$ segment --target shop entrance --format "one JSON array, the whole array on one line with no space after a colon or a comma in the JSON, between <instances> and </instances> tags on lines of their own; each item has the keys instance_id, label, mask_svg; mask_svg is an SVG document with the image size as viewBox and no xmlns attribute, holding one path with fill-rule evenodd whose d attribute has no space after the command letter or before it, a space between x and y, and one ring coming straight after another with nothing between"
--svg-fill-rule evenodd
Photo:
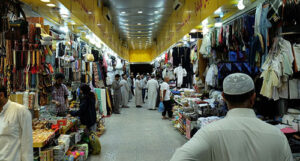
<instances>
[{"instance_id":1,"label":"shop entrance","mask_svg":"<svg viewBox=\"0 0 300 161\"><path fill-rule=\"evenodd\" d=\"M135 76L137 73L143 74L147 74L147 73L151 74L152 72L153 67L152 66L151 64L130 64L130 71L134 73Z\"/></svg>"}]
</instances>

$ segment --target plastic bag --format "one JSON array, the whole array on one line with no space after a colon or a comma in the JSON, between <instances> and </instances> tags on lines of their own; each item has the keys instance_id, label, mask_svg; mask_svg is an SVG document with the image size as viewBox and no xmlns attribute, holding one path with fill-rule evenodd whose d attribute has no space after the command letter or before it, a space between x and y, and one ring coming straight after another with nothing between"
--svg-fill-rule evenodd
<instances>
[{"instance_id":1,"label":"plastic bag","mask_svg":"<svg viewBox=\"0 0 300 161\"><path fill-rule=\"evenodd\" d=\"M165 108L164 109L164 105L163 102L160 102L158 110L159 112L163 112Z\"/></svg>"}]
</instances>

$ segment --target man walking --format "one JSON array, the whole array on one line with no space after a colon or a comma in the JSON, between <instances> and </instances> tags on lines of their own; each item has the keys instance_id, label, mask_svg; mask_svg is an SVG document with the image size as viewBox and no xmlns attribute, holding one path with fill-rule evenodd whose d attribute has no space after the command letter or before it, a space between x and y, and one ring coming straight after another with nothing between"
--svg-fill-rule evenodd
<instances>
[{"instance_id":1,"label":"man walking","mask_svg":"<svg viewBox=\"0 0 300 161\"><path fill-rule=\"evenodd\" d=\"M253 109L256 95L254 91L254 82L248 75L240 73L236 73L228 76L224 79L223 86L223 100L227 103L229 110L225 118L216 122L210 124L200 129L190 141L177 150L171 160L172 161L293 161L293 159L287 139L281 131L275 127L264 122L257 118Z\"/></svg>"},{"instance_id":2,"label":"man walking","mask_svg":"<svg viewBox=\"0 0 300 161\"><path fill-rule=\"evenodd\" d=\"M146 89L146 81L147 83L146 77L144 77L143 73L140 78L140 84L142 88L142 99L143 103L145 103L144 99L145 101Z\"/></svg>"},{"instance_id":3,"label":"man walking","mask_svg":"<svg viewBox=\"0 0 300 161\"><path fill-rule=\"evenodd\" d=\"M166 113L168 113L168 115L169 119L172 119L173 115L172 106L170 98L171 94L170 89L168 82L169 82L169 77L167 76L165 76L164 81L161 85L161 102L163 102L165 108L162 114L162 119L168 119L166 116Z\"/></svg>"},{"instance_id":4,"label":"man walking","mask_svg":"<svg viewBox=\"0 0 300 161\"><path fill-rule=\"evenodd\" d=\"M135 96L136 106L137 108L141 108L143 103L142 96L142 90L141 81L143 80L141 80L139 75L137 75L137 78L135 84L136 85L135 90Z\"/></svg>"},{"instance_id":5,"label":"man walking","mask_svg":"<svg viewBox=\"0 0 300 161\"><path fill-rule=\"evenodd\" d=\"M113 112L116 114L120 114L120 109L122 98L121 89L122 85L120 85L120 80L119 82L120 76L121 75L117 74L115 75L115 79L112 84L112 88L114 92L114 107Z\"/></svg>"},{"instance_id":6,"label":"man walking","mask_svg":"<svg viewBox=\"0 0 300 161\"><path fill-rule=\"evenodd\" d=\"M0 161L33 161L33 148L32 125L32 118L31 114L26 107L17 103L8 100L7 89L4 87L0 87Z\"/></svg>"},{"instance_id":7,"label":"man walking","mask_svg":"<svg viewBox=\"0 0 300 161\"><path fill-rule=\"evenodd\" d=\"M147 82L148 96L148 106L149 110L155 110L156 105L157 91L157 90L159 87L157 80L155 80L155 76L153 75L152 75L150 80Z\"/></svg>"},{"instance_id":8,"label":"man walking","mask_svg":"<svg viewBox=\"0 0 300 161\"><path fill-rule=\"evenodd\" d=\"M129 100L131 100L133 96L133 92L132 94L133 90L133 78L132 80L133 77L133 73L132 75L132 79L130 74L129 78L127 78L127 81L129 89Z\"/></svg>"},{"instance_id":9,"label":"man walking","mask_svg":"<svg viewBox=\"0 0 300 161\"><path fill-rule=\"evenodd\" d=\"M129 108L128 106L129 98L129 94L130 90L128 85L127 78L126 74L123 74L122 77L123 78L120 82L120 84L122 87L121 86L122 98L122 107L125 108Z\"/></svg>"}]
</instances>

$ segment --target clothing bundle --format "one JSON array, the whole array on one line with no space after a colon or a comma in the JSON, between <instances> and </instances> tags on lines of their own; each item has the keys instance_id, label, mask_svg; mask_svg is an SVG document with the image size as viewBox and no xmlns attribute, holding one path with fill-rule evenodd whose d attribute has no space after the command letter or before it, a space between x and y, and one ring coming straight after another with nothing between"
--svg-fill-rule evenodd
<instances>
[{"instance_id":1,"label":"clothing bundle","mask_svg":"<svg viewBox=\"0 0 300 161\"><path fill-rule=\"evenodd\" d=\"M266 60L262 67L263 71L261 75L262 78L264 78L263 84L261 89L260 94L268 98L272 99L277 100L280 98L288 98L288 82L289 78L293 73L293 64L294 58L292 50L292 47L289 41L285 40L282 38L275 38L273 45L268 55L267 56Z\"/></svg>"}]
</instances>

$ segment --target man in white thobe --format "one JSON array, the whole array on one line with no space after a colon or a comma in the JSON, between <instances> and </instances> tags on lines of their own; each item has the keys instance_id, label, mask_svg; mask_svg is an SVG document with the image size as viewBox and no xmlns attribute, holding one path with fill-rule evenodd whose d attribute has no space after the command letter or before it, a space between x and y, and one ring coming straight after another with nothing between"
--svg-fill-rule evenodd
<instances>
[{"instance_id":1,"label":"man in white thobe","mask_svg":"<svg viewBox=\"0 0 300 161\"><path fill-rule=\"evenodd\" d=\"M155 110L157 95L157 89L159 88L159 84L158 83L156 79L155 81L155 77L156 76L152 75L150 80L147 82L148 96L148 106L149 110Z\"/></svg>"},{"instance_id":2,"label":"man in white thobe","mask_svg":"<svg viewBox=\"0 0 300 161\"><path fill-rule=\"evenodd\" d=\"M33 161L33 148L32 125L32 118L31 114L28 109L24 106L14 102L8 101L7 90L5 87L0 87L0 161Z\"/></svg>"},{"instance_id":3,"label":"man in white thobe","mask_svg":"<svg viewBox=\"0 0 300 161\"><path fill-rule=\"evenodd\" d=\"M122 107L125 108L129 108L128 106L129 98L129 94L130 90L128 85L127 78L126 74L123 74L122 77L123 78L120 82L120 85L122 85L121 89L122 95Z\"/></svg>"},{"instance_id":4,"label":"man in white thobe","mask_svg":"<svg viewBox=\"0 0 300 161\"><path fill-rule=\"evenodd\" d=\"M139 75L138 74L135 82L135 96L136 106L137 108L141 108L143 104L142 95L142 87L141 83L142 83Z\"/></svg>"},{"instance_id":5,"label":"man in white thobe","mask_svg":"<svg viewBox=\"0 0 300 161\"><path fill-rule=\"evenodd\" d=\"M254 89L254 83L251 77L245 74L239 73L235 73L226 77L223 82L223 100L227 103L229 110L225 118L210 124L203 127L194 135L192 139L175 152L171 160L172 161L293 161L293 157L286 136L276 127L266 123L257 118L255 113L252 108L255 102L256 95Z\"/></svg>"}]
</instances>

